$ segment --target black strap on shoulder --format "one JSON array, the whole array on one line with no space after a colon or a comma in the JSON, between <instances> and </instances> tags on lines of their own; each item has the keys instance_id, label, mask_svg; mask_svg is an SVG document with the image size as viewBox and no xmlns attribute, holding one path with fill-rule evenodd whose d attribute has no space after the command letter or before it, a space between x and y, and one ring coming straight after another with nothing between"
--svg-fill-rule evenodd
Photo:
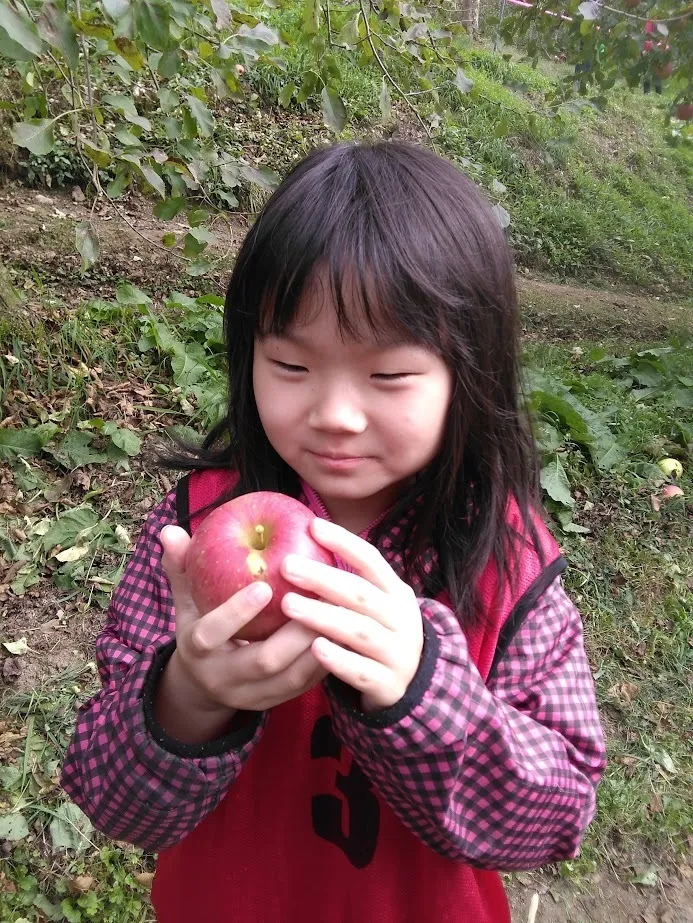
<instances>
[{"instance_id":1,"label":"black strap on shoulder","mask_svg":"<svg viewBox=\"0 0 693 923\"><path fill-rule=\"evenodd\" d=\"M568 567L564 557L560 556L550 564L541 573L525 592L516 605L505 623L500 633L493 661L487 681L491 679L500 662L503 658L513 638L523 623L528 614L535 608L541 596L548 587Z\"/></svg>"},{"instance_id":2,"label":"black strap on shoulder","mask_svg":"<svg viewBox=\"0 0 693 923\"><path fill-rule=\"evenodd\" d=\"M176 487L176 500L175 505L178 525L183 528L191 535L190 520L189 495L189 488L190 472L178 480Z\"/></svg>"}]
</instances>

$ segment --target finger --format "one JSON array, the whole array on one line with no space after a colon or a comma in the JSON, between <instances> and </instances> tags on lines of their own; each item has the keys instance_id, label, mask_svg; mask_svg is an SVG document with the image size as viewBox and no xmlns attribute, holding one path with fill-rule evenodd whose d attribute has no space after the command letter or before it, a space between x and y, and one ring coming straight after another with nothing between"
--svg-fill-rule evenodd
<instances>
[{"instance_id":1,"label":"finger","mask_svg":"<svg viewBox=\"0 0 693 923\"><path fill-rule=\"evenodd\" d=\"M357 574L340 570L332 566L295 555L288 555L282 563L282 571L288 580L300 589L311 592L328 602L365 615L394 630L396 622L391 612L391 598L377 586ZM399 593L402 585L400 582Z\"/></svg>"},{"instance_id":2,"label":"finger","mask_svg":"<svg viewBox=\"0 0 693 923\"><path fill-rule=\"evenodd\" d=\"M317 635L309 629L297 622L291 621L276 631L266 640L252 643L234 652L234 676L255 682L262 679L278 675L309 650Z\"/></svg>"},{"instance_id":3,"label":"finger","mask_svg":"<svg viewBox=\"0 0 693 923\"><path fill-rule=\"evenodd\" d=\"M354 652L349 651L326 638L320 636L313 644L311 650L316 659L326 670L357 690L366 695L372 696L376 694L381 695L383 689L387 689L391 682L391 672L383 665Z\"/></svg>"},{"instance_id":4,"label":"finger","mask_svg":"<svg viewBox=\"0 0 693 923\"><path fill-rule=\"evenodd\" d=\"M197 609L191 597L189 583L185 573L185 561L190 540L188 533L183 529L177 526L166 526L161 530L159 538L163 549L162 564L169 581L174 602L177 626L179 627L182 623L198 616Z\"/></svg>"},{"instance_id":5,"label":"finger","mask_svg":"<svg viewBox=\"0 0 693 923\"><path fill-rule=\"evenodd\" d=\"M247 691L256 701L258 696L272 704L296 697L322 680L327 675L327 671L316 659L309 648L283 670L259 683L252 683L252 692L249 685Z\"/></svg>"},{"instance_id":6,"label":"finger","mask_svg":"<svg viewBox=\"0 0 693 923\"><path fill-rule=\"evenodd\" d=\"M294 593L287 593L282 600L282 607L286 614L317 634L348 648L361 655L375 660L387 665L392 647L392 633L381 624L368 616L317 600L310 599Z\"/></svg>"},{"instance_id":7,"label":"finger","mask_svg":"<svg viewBox=\"0 0 693 923\"><path fill-rule=\"evenodd\" d=\"M359 536L336 524L316 517L311 524L313 535L319 543L340 557L365 579L386 592L391 592L402 585L402 582L375 546Z\"/></svg>"},{"instance_id":8,"label":"finger","mask_svg":"<svg viewBox=\"0 0 693 923\"><path fill-rule=\"evenodd\" d=\"M272 588L266 583L257 581L240 590L226 602L198 619L191 632L191 640L194 648L200 653L209 653L231 639L245 625L258 615L269 602L272 596Z\"/></svg>"}]
</instances>

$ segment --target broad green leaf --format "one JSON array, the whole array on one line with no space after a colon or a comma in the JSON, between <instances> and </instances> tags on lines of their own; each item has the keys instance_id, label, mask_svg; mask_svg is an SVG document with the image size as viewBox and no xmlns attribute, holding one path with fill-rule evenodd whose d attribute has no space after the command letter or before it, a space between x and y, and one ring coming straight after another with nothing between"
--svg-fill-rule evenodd
<instances>
[{"instance_id":1,"label":"broad green leaf","mask_svg":"<svg viewBox=\"0 0 693 923\"><path fill-rule=\"evenodd\" d=\"M552 499L566 506L570 507L574 505L574 500L570 493L570 485L565 470L562 465L559 456L555 455L548 464L543 467L540 474L541 485L547 492Z\"/></svg>"},{"instance_id":2,"label":"broad green leaf","mask_svg":"<svg viewBox=\"0 0 693 923\"><path fill-rule=\"evenodd\" d=\"M59 463L69 470L73 470L89 464L103 463L107 460L104 453L93 450L90 445L93 437L91 433L70 431L55 449L46 449Z\"/></svg>"},{"instance_id":3,"label":"broad green leaf","mask_svg":"<svg viewBox=\"0 0 693 923\"><path fill-rule=\"evenodd\" d=\"M132 430L125 428L117 428L111 435L111 439L114 444L128 455L133 457L139 454L141 449L141 439Z\"/></svg>"},{"instance_id":4,"label":"broad green leaf","mask_svg":"<svg viewBox=\"0 0 693 923\"><path fill-rule=\"evenodd\" d=\"M459 92L464 95L470 92L474 85L474 81L467 77L462 69L463 68L457 68L455 79L455 85Z\"/></svg>"},{"instance_id":5,"label":"broad green leaf","mask_svg":"<svg viewBox=\"0 0 693 923\"><path fill-rule=\"evenodd\" d=\"M157 66L157 70L160 75L167 78L173 77L180 72L182 65L182 57L179 48L170 48L162 54Z\"/></svg>"},{"instance_id":6,"label":"broad green leaf","mask_svg":"<svg viewBox=\"0 0 693 923\"><path fill-rule=\"evenodd\" d=\"M85 153L99 168L104 169L108 168L111 163L111 157L108 151L96 147L88 141L84 140L83 143L83 149Z\"/></svg>"},{"instance_id":7,"label":"broad green leaf","mask_svg":"<svg viewBox=\"0 0 693 923\"><path fill-rule=\"evenodd\" d=\"M259 169L248 165L240 164L239 171L244 178L250 182L267 189L272 189L278 185L280 181L279 177L274 171L269 168L265 167Z\"/></svg>"},{"instance_id":8,"label":"broad green leaf","mask_svg":"<svg viewBox=\"0 0 693 923\"><path fill-rule=\"evenodd\" d=\"M36 155L44 155L50 153L54 147L54 142L53 126L56 119L29 119L28 121L16 123L12 126L12 137L15 144L26 148Z\"/></svg>"},{"instance_id":9,"label":"broad green leaf","mask_svg":"<svg viewBox=\"0 0 693 923\"><path fill-rule=\"evenodd\" d=\"M135 71L140 71L144 66L145 61L143 55L134 43L130 39L125 36L117 36L112 43L109 43L109 47L118 55Z\"/></svg>"},{"instance_id":10,"label":"broad green leaf","mask_svg":"<svg viewBox=\"0 0 693 923\"><path fill-rule=\"evenodd\" d=\"M18 456L29 457L38 454L42 448L41 440L34 430L28 428L16 430L0 428L0 459L10 460Z\"/></svg>"},{"instance_id":11,"label":"broad green leaf","mask_svg":"<svg viewBox=\"0 0 693 923\"><path fill-rule=\"evenodd\" d=\"M76 247L82 258L81 270L83 273L98 261L100 250L99 238L91 223L84 222L75 227L75 233Z\"/></svg>"},{"instance_id":12,"label":"broad green leaf","mask_svg":"<svg viewBox=\"0 0 693 923\"><path fill-rule=\"evenodd\" d=\"M141 173L152 188L163 198L166 194L166 189L164 181L158 172L152 167L142 163L139 167Z\"/></svg>"},{"instance_id":13,"label":"broad green leaf","mask_svg":"<svg viewBox=\"0 0 693 923\"><path fill-rule=\"evenodd\" d=\"M211 212L206 209L201 208L197 209L193 209L189 211L187 216L190 227L197 227L204 224L211 216Z\"/></svg>"},{"instance_id":14,"label":"broad green leaf","mask_svg":"<svg viewBox=\"0 0 693 923\"><path fill-rule=\"evenodd\" d=\"M22 779L22 771L16 766L8 765L10 766L0 766L0 783L7 792ZM196 431L192 430L190 431L193 433ZM187 426L185 429L189 429Z\"/></svg>"},{"instance_id":15,"label":"broad green leaf","mask_svg":"<svg viewBox=\"0 0 693 923\"><path fill-rule=\"evenodd\" d=\"M554 427L545 420L540 420L536 422L537 440L541 448L544 453L555 453L558 449L562 447L565 441L563 435Z\"/></svg>"},{"instance_id":16,"label":"broad green leaf","mask_svg":"<svg viewBox=\"0 0 693 923\"><path fill-rule=\"evenodd\" d=\"M349 19L339 32L338 40L340 44L352 46L356 45L360 40L359 25L360 11L355 16Z\"/></svg>"},{"instance_id":17,"label":"broad green leaf","mask_svg":"<svg viewBox=\"0 0 693 923\"><path fill-rule=\"evenodd\" d=\"M296 85L293 83L288 83L283 87L278 96L278 99L283 108L287 108L296 92Z\"/></svg>"},{"instance_id":18,"label":"broad green leaf","mask_svg":"<svg viewBox=\"0 0 693 923\"><path fill-rule=\"evenodd\" d=\"M563 531L568 533L585 534L590 532L590 529L575 523L572 518L572 510L567 508L559 508L555 514L560 524Z\"/></svg>"},{"instance_id":19,"label":"broad green leaf","mask_svg":"<svg viewBox=\"0 0 693 923\"><path fill-rule=\"evenodd\" d=\"M186 208L186 199L182 196L174 196L165 199L157 204L154 208L153 213L157 218L165 220L171 220Z\"/></svg>"},{"instance_id":20,"label":"broad green leaf","mask_svg":"<svg viewBox=\"0 0 693 923\"><path fill-rule=\"evenodd\" d=\"M4 0L0 4L0 27L5 30L10 39L35 56L40 55L43 49L43 44L37 32L36 25L22 12L17 12Z\"/></svg>"},{"instance_id":21,"label":"broad green leaf","mask_svg":"<svg viewBox=\"0 0 693 923\"><path fill-rule=\"evenodd\" d=\"M693 388L688 387L684 388L676 388L672 390L673 406L677 408L689 408L693 407Z\"/></svg>"},{"instance_id":22,"label":"broad green leaf","mask_svg":"<svg viewBox=\"0 0 693 923\"><path fill-rule=\"evenodd\" d=\"M122 113L125 118L130 122L137 125L147 132L151 132L151 122L147 119L139 115L133 100L124 94L104 94L103 99L104 103Z\"/></svg>"},{"instance_id":23,"label":"broad green leaf","mask_svg":"<svg viewBox=\"0 0 693 923\"><path fill-rule=\"evenodd\" d=\"M297 97L297 101L299 104L304 102L317 91L320 81L320 76L313 71L307 71L304 75Z\"/></svg>"},{"instance_id":24,"label":"broad green leaf","mask_svg":"<svg viewBox=\"0 0 693 923\"><path fill-rule=\"evenodd\" d=\"M0 55L14 61L33 61L34 57L32 53L26 50L23 46L12 40L2 28L0 28ZM15 108L8 103L4 104L9 108Z\"/></svg>"},{"instance_id":25,"label":"broad green leaf","mask_svg":"<svg viewBox=\"0 0 693 923\"><path fill-rule=\"evenodd\" d=\"M343 101L337 92L333 89L329 87L324 87L321 93L322 108L324 121L329 128L337 135L342 131L346 124L347 120L347 113Z\"/></svg>"},{"instance_id":26,"label":"broad green leaf","mask_svg":"<svg viewBox=\"0 0 693 923\"><path fill-rule=\"evenodd\" d=\"M586 447L596 467L602 470L608 470L625 456L625 451L616 441L611 431L598 414L583 406L562 383L553 382L543 389L532 392L532 403L540 411L558 419L562 425L568 429L573 440Z\"/></svg>"},{"instance_id":27,"label":"broad green leaf","mask_svg":"<svg viewBox=\"0 0 693 923\"><path fill-rule=\"evenodd\" d=\"M61 52L72 70L77 70L79 63L79 53L76 32L71 22L63 10L54 1L44 4L37 23L37 28L40 35L46 42Z\"/></svg>"},{"instance_id":28,"label":"broad green leaf","mask_svg":"<svg viewBox=\"0 0 693 923\"><path fill-rule=\"evenodd\" d=\"M238 205L238 199L231 193L224 190L217 190L218 197L222 199L230 208L236 208Z\"/></svg>"},{"instance_id":29,"label":"broad green leaf","mask_svg":"<svg viewBox=\"0 0 693 923\"><path fill-rule=\"evenodd\" d=\"M100 516L95 510L87 506L83 506L68 510L51 523L42 540L44 552L50 552L58 545L64 549L83 542L78 542L78 536L83 538L99 524Z\"/></svg>"},{"instance_id":30,"label":"broad green leaf","mask_svg":"<svg viewBox=\"0 0 693 923\"><path fill-rule=\"evenodd\" d=\"M169 113L175 110L180 103L180 95L173 90L166 87L163 87L158 90L158 97L162 111Z\"/></svg>"},{"instance_id":31,"label":"broad green leaf","mask_svg":"<svg viewBox=\"0 0 693 923\"><path fill-rule=\"evenodd\" d=\"M308 34L317 34L320 28L321 6L320 0L305 0L303 10L303 31Z\"/></svg>"},{"instance_id":32,"label":"broad green leaf","mask_svg":"<svg viewBox=\"0 0 693 923\"><path fill-rule=\"evenodd\" d=\"M29 830L27 822L23 815L19 813L0 815L0 840L4 839L12 842L21 840L28 836Z\"/></svg>"},{"instance_id":33,"label":"broad green leaf","mask_svg":"<svg viewBox=\"0 0 693 923\"><path fill-rule=\"evenodd\" d=\"M92 830L91 822L73 802L63 802L58 807L50 826L50 831L53 849L73 849L80 851L90 845L89 836Z\"/></svg>"},{"instance_id":34,"label":"broad green leaf","mask_svg":"<svg viewBox=\"0 0 693 923\"><path fill-rule=\"evenodd\" d=\"M183 125L180 120L166 115L161 121L163 127L167 138L171 140L177 140L181 137ZM188 115L186 110L186 115Z\"/></svg>"},{"instance_id":35,"label":"broad green leaf","mask_svg":"<svg viewBox=\"0 0 693 923\"><path fill-rule=\"evenodd\" d=\"M146 293L130 283L123 283L116 288L116 299L119 304L137 306L151 306L152 300Z\"/></svg>"},{"instance_id":36,"label":"broad green leaf","mask_svg":"<svg viewBox=\"0 0 693 923\"><path fill-rule=\"evenodd\" d=\"M114 134L118 141L126 147L136 147L142 145L140 138L127 128L122 125L115 129Z\"/></svg>"},{"instance_id":37,"label":"broad green leaf","mask_svg":"<svg viewBox=\"0 0 693 923\"><path fill-rule=\"evenodd\" d=\"M199 240L196 235L195 236L192 231L183 236L184 256L189 258L193 258L199 255L207 246L207 242L203 240Z\"/></svg>"},{"instance_id":38,"label":"broad green leaf","mask_svg":"<svg viewBox=\"0 0 693 923\"><path fill-rule=\"evenodd\" d=\"M107 15L114 20L117 20L123 17L130 9L130 0L102 0L102 4Z\"/></svg>"},{"instance_id":39,"label":"broad green leaf","mask_svg":"<svg viewBox=\"0 0 693 923\"><path fill-rule=\"evenodd\" d=\"M125 170L121 170L116 176L114 180L109 183L106 188L106 193L109 198L115 199L122 195L124 191L130 183L130 174Z\"/></svg>"},{"instance_id":40,"label":"broad green leaf","mask_svg":"<svg viewBox=\"0 0 693 923\"><path fill-rule=\"evenodd\" d=\"M214 118L212 114L205 104L194 96L190 95L186 95L185 99L191 114L196 123L199 134L203 137L210 137L214 129Z\"/></svg>"},{"instance_id":41,"label":"broad green leaf","mask_svg":"<svg viewBox=\"0 0 693 923\"><path fill-rule=\"evenodd\" d=\"M391 98L389 90L385 78L382 81L379 99L381 118L384 122L390 119L392 113Z\"/></svg>"},{"instance_id":42,"label":"broad green leaf","mask_svg":"<svg viewBox=\"0 0 693 923\"><path fill-rule=\"evenodd\" d=\"M171 43L170 22L169 8L154 0L140 0L135 10L135 20L138 36L149 46L162 51L168 48Z\"/></svg>"},{"instance_id":43,"label":"broad green leaf","mask_svg":"<svg viewBox=\"0 0 693 923\"><path fill-rule=\"evenodd\" d=\"M220 30L228 28L231 24L231 14L226 0L211 0L211 6L216 18L216 28Z\"/></svg>"}]
</instances>

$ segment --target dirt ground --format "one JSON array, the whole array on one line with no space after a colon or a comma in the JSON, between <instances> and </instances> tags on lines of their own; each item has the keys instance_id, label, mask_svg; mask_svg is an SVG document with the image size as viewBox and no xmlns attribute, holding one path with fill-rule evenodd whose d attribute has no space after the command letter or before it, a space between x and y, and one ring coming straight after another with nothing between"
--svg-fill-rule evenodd
<instances>
[{"instance_id":1,"label":"dirt ground","mask_svg":"<svg viewBox=\"0 0 693 923\"><path fill-rule=\"evenodd\" d=\"M216 229L220 238L218 282L189 278L183 273L181 263L159 243L163 232L185 230L183 222L162 222L152 217L149 204L135 199L123 207L119 215L96 207L67 192L27 190L12 184L0 189L0 256L24 298L26 317L39 310L48 293L70 304L97 296L111 299L116 283L127 278L156 297L175 288L189 293L211 288L221 294L236 249L248 226L248 217L232 215L224 227ZM603 868L581 887L559 877L553 869L522 874L509 881L514 923L529 923L532 894L540 896L535 923L693 923L693 865L659 867L656 886L634 885L628 880L648 866L646 859L629 870ZM637 342L664 338L674 332L693 329L693 304L675 301L664 295L621 292L610 287L592 288L560 284L520 271L519 286L526 338L554 342L624 338ZM57 592L47 580L20 600L0 596L3 636L27 638L31 652L14 674L0 663L0 683L28 691L48 676L93 657L93 641L105 615L99 608L65 619L66 604L58 603ZM133 518L141 521L153 500L133 494L133 480L146 471L159 482L153 496L171 488L166 476L155 472L143 456L133 460L133 473L113 472L104 488L130 507ZM74 224L91 218L98 228L103 261L83 278L79 272L80 259L74 248ZM0 471L1 512L12 513L12 484ZM86 487L74 479L62 485L79 500ZM112 400L124 399L113 382ZM7 574L0 576L0 583L8 584Z\"/></svg>"}]
</instances>

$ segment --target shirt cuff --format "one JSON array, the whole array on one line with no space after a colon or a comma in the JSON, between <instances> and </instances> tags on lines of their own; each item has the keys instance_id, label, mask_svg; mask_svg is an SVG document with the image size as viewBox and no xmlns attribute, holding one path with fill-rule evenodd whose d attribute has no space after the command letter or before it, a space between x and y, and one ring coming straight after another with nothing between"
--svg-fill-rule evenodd
<instances>
[{"instance_id":1,"label":"shirt cuff","mask_svg":"<svg viewBox=\"0 0 693 923\"><path fill-rule=\"evenodd\" d=\"M363 712L361 708L361 692L333 675L329 675L325 681L326 689L335 705L348 716L369 727L383 728L395 725L420 705L426 692L430 687L440 651L440 644L438 636L428 619L423 617L424 642L418 670L401 699L392 706L372 712Z\"/></svg>"},{"instance_id":2,"label":"shirt cuff","mask_svg":"<svg viewBox=\"0 0 693 923\"><path fill-rule=\"evenodd\" d=\"M146 727L149 733L157 744L170 753L178 757L197 759L223 755L239 749L249 742L256 733L263 718L264 712L237 711L231 719L227 733L209 742L191 744L182 742L168 735L156 719L154 705L157 686L162 673L176 647L175 638L158 652L149 670L143 690L143 708Z\"/></svg>"}]
</instances>

